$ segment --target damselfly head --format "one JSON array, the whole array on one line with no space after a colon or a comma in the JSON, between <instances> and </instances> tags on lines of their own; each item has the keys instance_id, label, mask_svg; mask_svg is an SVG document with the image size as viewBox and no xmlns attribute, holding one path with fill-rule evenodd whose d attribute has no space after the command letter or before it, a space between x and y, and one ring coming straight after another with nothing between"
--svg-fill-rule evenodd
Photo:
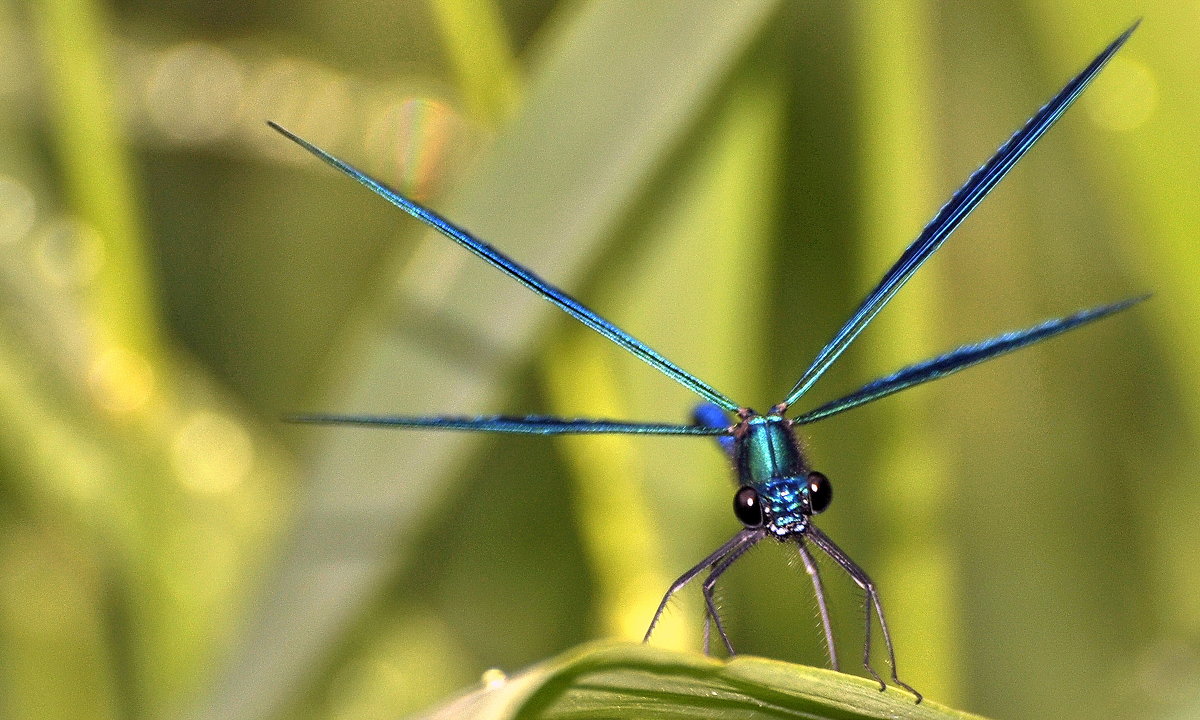
<instances>
[{"instance_id":1,"label":"damselfly head","mask_svg":"<svg viewBox=\"0 0 1200 720\"><path fill-rule=\"evenodd\" d=\"M786 477L774 478L759 488L744 486L738 489L734 498L734 512L738 519L748 528L766 527L773 534L780 538L802 533L807 529L810 516L824 512L832 500L832 485L826 476L813 470L804 477Z\"/></svg>"}]
</instances>

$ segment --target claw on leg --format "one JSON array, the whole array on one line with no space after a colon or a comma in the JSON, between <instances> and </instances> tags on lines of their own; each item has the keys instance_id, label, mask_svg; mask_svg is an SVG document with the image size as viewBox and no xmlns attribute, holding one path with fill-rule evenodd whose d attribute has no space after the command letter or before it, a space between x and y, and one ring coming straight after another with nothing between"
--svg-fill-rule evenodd
<instances>
[{"instance_id":1,"label":"claw on leg","mask_svg":"<svg viewBox=\"0 0 1200 720\"><path fill-rule=\"evenodd\" d=\"M897 673L896 661L893 644L876 586L869 576L825 534L810 523L806 530L805 538L810 540L848 573L856 584L866 592L864 656L864 666L870 675L879 682L881 691L886 690L886 685L881 677L872 666L870 661L872 637L871 616L873 612L878 617L890 667L893 684L905 689L914 695L918 704L924 697L910 685L900 680Z\"/></svg>"}]
</instances>

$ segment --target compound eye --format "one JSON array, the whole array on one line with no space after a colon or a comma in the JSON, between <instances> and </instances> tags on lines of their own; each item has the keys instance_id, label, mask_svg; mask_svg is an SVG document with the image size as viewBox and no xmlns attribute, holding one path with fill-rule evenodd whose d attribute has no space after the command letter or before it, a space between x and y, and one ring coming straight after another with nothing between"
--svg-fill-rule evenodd
<instances>
[{"instance_id":1,"label":"compound eye","mask_svg":"<svg viewBox=\"0 0 1200 720\"><path fill-rule=\"evenodd\" d=\"M764 521L763 511L758 494L752 487L745 486L738 490L734 498L734 509L736 517L745 525L752 528L761 526Z\"/></svg>"},{"instance_id":2,"label":"compound eye","mask_svg":"<svg viewBox=\"0 0 1200 720\"><path fill-rule=\"evenodd\" d=\"M807 477L809 504L812 514L818 514L824 511L830 505L832 498L832 485L826 476L819 472L813 471Z\"/></svg>"}]
</instances>

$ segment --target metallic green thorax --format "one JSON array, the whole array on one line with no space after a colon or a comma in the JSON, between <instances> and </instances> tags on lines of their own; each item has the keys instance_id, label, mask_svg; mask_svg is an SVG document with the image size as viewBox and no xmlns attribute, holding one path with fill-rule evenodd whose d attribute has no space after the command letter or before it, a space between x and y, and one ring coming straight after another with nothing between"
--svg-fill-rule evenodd
<instances>
[{"instance_id":1,"label":"metallic green thorax","mask_svg":"<svg viewBox=\"0 0 1200 720\"><path fill-rule=\"evenodd\" d=\"M801 450L790 421L778 414L772 413L767 415L749 414L736 428L733 455L740 485L754 488L760 497L769 530L779 537L800 533L805 530L811 512L806 479L810 469Z\"/></svg>"}]
</instances>

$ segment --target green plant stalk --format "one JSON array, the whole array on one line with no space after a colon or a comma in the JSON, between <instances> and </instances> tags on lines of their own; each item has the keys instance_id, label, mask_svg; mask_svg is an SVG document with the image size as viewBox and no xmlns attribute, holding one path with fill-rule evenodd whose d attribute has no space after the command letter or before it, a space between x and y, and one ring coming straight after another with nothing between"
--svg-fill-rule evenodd
<instances>
[{"instance_id":1,"label":"green plant stalk","mask_svg":"<svg viewBox=\"0 0 1200 720\"><path fill-rule=\"evenodd\" d=\"M597 625L600 636L627 639L637 639L644 631L652 609L671 579L660 558L663 540L646 492L637 438L619 436L569 437L560 440L575 480L580 531L598 584L594 603L599 616ZM569 339L558 345L543 364L545 386L556 410L584 406L597 417L628 417L630 413L619 391L611 360L596 354L595 343L582 342L577 331ZM675 625L668 625L656 639L670 647L684 646L696 637L680 637Z\"/></svg>"},{"instance_id":2,"label":"green plant stalk","mask_svg":"<svg viewBox=\"0 0 1200 720\"><path fill-rule=\"evenodd\" d=\"M92 311L108 342L140 355L159 370L163 356L159 324L138 211L139 204L126 141L121 129L107 53L110 49L106 19L100 6L90 0L36 0L28 4L38 32L42 61L48 80L48 100L55 129L54 137L62 175L74 215L99 233L103 256L98 274L89 287Z\"/></svg>"},{"instance_id":3,"label":"green plant stalk","mask_svg":"<svg viewBox=\"0 0 1200 720\"><path fill-rule=\"evenodd\" d=\"M0 650L8 660L4 664L5 694L0 706L6 718L52 720L79 717L83 707L87 716L102 720L123 718L117 673L106 638L106 589L103 570L94 566L91 543L49 523L34 521L6 523L0 539Z\"/></svg>"},{"instance_id":4,"label":"green plant stalk","mask_svg":"<svg viewBox=\"0 0 1200 720\"><path fill-rule=\"evenodd\" d=\"M876 455L880 505L872 510L883 522L879 535L889 542L874 573L897 639L900 675L922 691L943 699L954 698L959 683L952 660L959 656L953 557L935 519L945 511L947 458L922 430L932 418L927 394L916 392L897 401L881 402L873 412L884 417L889 430L881 435ZM927 58L930 8L922 0L900 3L859 3L854 26L859 34L860 106L870 108L860 134L862 264L860 274L863 288L870 286L922 224L938 201L928 109L936 103ZM938 345L931 324L936 321L941 276L935 262L905 288L903 298L873 330L879 341L869 376L889 372L927 354Z\"/></svg>"},{"instance_id":5,"label":"green plant stalk","mask_svg":"<svg viewBox=\"0 0 1200 720\"><path fill-rule=\"evenodd\" d=\"M762 287L748 288L742 278L762 276L771 227L782 125L782 92L778 80L754 68L738 77L730 96L720 105L711 140L686 171L670 177L672 196L683 196L666 209L667 218L657 221L665 237L648 240L648 245L678 247L677 254L703 257L705 298L691 311L703 319L710 355L720 353L721 359L705 363L698 357L684 364L705 366L749 364L744 354L761 335L754 319L719 311L739 304L758 306L752 295ZM613 437L570 437L562 440L577 486L581 532L591 557L599 588L597 604L601 631L612 638L639 639L668 584L685 568L667 568L661 560L679 529L664 527L650 499L649 483L656 472L639 452L646 438ZM569 414L582 406L593 416L628 418L637 393L615 378L618 350L572 339L553 347L544 366L549 396L556 414ZM697 648L699 622L666 623L656 630L655 645ZM644 296L638 305L661 318L661 296L629 290L639 281L624 276L602 305L611 308L632 296ZM638 275L652 285L659 284L662 269L642 268ZM727 477L700 478L700 482L724 487ZM687 406L666 410L666 414L685 415ZM572 328L573 339L590 332L583 328ZM681 463L674 469L683 474L691 469ZM679 266L683 260L659 264Z\"/></svg>"},{"instance_id":6,"label":"green plant stalk","mask_svg":"<svg viewBox=\"0 0 1200 720\"><path fill-rule=\"evenodd\" d=\"M494 128L507 120L519 100L521 80L520 68L506 34L499 8L490 0L429 0L448 56L457 79L457 84L468 109L477 121Z\"/></svg>"},{"instance_id":7,"label":"green plant stalk","mask_svg":"<svg viewBox=\"0 0 1200 720\"><path fill-rule=\"evenodd\" d=\"M1173 434L1182 441L1159 467L1142 467L1145 476L1156 478L1155 493L1146 495L1146 526L1156 537L1144 544L1155 556L1155 596L1162 599L1172 622L1192 633L1200 632L1200 596L1194 585L1194 559L1200 547L1200 525L1194 522L1194 510L1200 502L1200 484L1195 483L1192 438L1200 432L1200 353L1195 352L1196 318L1200 316L1200 293L1196 293L1196 269L1200 264L1197 239L1200 234L1200 209L1195 202L1196 162L1191 153L1179 153L1179 148L1197 145L1196 96L1180 89L1195 86L1195 65L1177 61L1192 48L1189 36L1173 31L1166 9L1146 10L1145 37L1124 50L1081 100L1082 110L1093 114L1100 109L1144 116L1120 129L1103 128L1094 122L1077 125L1087 137L1080 144L1105 149L1088 157L1102 179L1096 186L1111 189L1105 204L1127 262L1141 287L1152 287L1157 297L1144 308L1143 330L1159 344L1172 381L1172 397L1184 413L1185 426L1175 428ZM1067 64L1092 50L1095 38L1130 20L1128 13L1140 13L1142 8L1114 5L1111 12L1077 2L1027 4L1034 17L1028 25L1039 34L1038 48L1051 55L1056 64ZM1054 34L1055 27L1078 27L1078 32Z\"/></svg>"}]
</instances>

